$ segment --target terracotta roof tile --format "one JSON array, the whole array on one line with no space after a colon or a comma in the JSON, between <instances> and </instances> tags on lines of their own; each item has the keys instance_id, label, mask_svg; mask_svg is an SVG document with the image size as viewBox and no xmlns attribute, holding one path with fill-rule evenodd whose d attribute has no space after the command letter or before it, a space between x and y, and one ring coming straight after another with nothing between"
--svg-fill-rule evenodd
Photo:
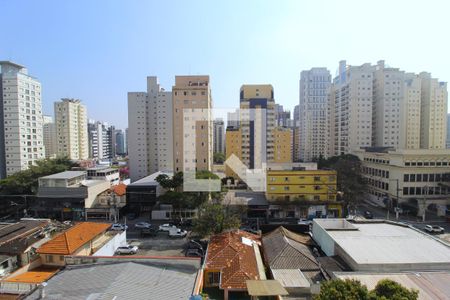
<instances>
[{"instance_id":1,"label":"terracotta roof tile","mask_svg":"<svg viewBox=\"0 0 450 300\"><path fill-rule=\"evenodd\" d=\"M74 253L79 248L93 239L93 238L106 231L111 225L106 223L84 222L80 222L75 225L66 231L58 235L38 248L37 252L43 254L53 254L70 255Z\"/></svg>"},{"instance_id":2,"label":"terracotta roof tile","mask_svg":"<svg viewBox=\"0 0 450 300\"><path fill-rule=\"evenodd\" d=\"M259 279L259 275L255 252L252 246L243 243L241 238L246 238L256 242L260 240L259 236L243 231L230 231L211 237L207 252L206 269L215 269L221 270L221 288L227 288L246 289L246 280L252 280Z\"/></svg>"},{"instance_id":3,"label":"terracotta roof tile","mask_svg":"<svg viewBox=\"0 0 450 300\"><path fill-rule=\"evenodd\" d=\"M59 270L58 268L44 267L39 267L37 268L32 270L21 274L16 276L12 276L4 280L4 281L9 282L32 283L41 283L48 280L51 277Z\"/></svg>"},{"instance_id":4,"label":"terracotta roof tile","mask_svg":"<svg viewBox=\"0 0 450 300\"><path fill-rule=\"evenodd\" d=\"M113 192L118 196L122 196L126 194L126 191L127 185L123 184L124 183L119 183L111 188L112 193Z\"/></svg>"}]
</instances>

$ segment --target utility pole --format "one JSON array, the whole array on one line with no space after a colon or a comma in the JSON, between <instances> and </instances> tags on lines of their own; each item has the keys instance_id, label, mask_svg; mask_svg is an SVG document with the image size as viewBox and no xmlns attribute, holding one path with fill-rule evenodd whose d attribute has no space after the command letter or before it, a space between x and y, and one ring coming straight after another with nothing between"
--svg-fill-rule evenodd
<instances>
[{"instance_id":1,"label":"utility pole","mask_svg":"<svg viewBox=\"0 0 450 300\"><path fill-rule=\"evenodd\" d=\"M397 199L396 204L396 218L398 221L399 217L399 179L396 179L396 195Z\"/></svg>"}]
</instances>

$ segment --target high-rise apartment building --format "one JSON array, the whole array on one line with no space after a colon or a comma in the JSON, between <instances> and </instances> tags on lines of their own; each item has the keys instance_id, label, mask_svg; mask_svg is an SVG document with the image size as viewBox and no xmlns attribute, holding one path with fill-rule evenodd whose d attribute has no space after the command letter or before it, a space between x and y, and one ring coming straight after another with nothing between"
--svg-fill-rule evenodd
<instances>
[{"instance_id":1,"label":"high-rise apartment building","mask_svg":"<svg viewBox=\"0 0 450 300\"><path fill-rule=\"evenodd\" d=\"M47 158L51 158L55 157L57 152L56 133L56 127L52 117L50 116L43 116L43 141L45 149L45 157Z\"/></svg>"},{"instance_id":2,"label":"high-rise apartment building","mask_svg":"<svg viewBox=\"0 0 450 300\"><path fill-rule=\"evenodd\" d=\"M236 127L229 126L226 130L226 154L225 156L227 160L231 155L235 155L238 159L242 160L242 134L240 128ZM226 163L225 168L225 172L227 177L231 177L238 178L237 172L231 168Z\"/></svg>"},{"instance_id":3,"label":"high-rise apartment building","mask_svg":"<svg viewBox=\"0 0 450 300\"><path fill-rule=\"evenodd\" d=\"M115 156L114 152L114 144L113 138L114 126L109 126L108 123L93 120L89 120L88 126L89 148L89 157L96 160L111 159Z\"/></svg>"},{"instance_id":4,"label":"high-rise apartment building","mask_svg":"<svg viewBox=\"0 0 450 300\"><path fill-rule=\"evenodd\" d=\"M171 171L173 168L173 142L172 138L173 130L172 92L163 90L158 83L157 77L150 75L147 79L147 92L132 92L128 93L128 118L129 126L126 130L126 143L128 148L130 175L131 181L135 181L148 175L160 171Z\"/></svg>"},{"instance_id":5,"label":"high-rise apartment building","mask_svg":"<svg viewBox=\"0 0 450 300\"><path fill-rule=\"evenodd\" d=\"M113 134L113 135L115 138L115 143L113 143L113 145L115 149L115 154L118 155L124 155L126 154L125 147L125 135L123 130L121 129L116 129Z\"/></svg>"},{"instance_id":6,"label":"high-rise apartment building","mask_svg":"<svg viewBox=\"0 0 450 300\"><path fill-rule=\"evenodd\" d=\"M284 110L284 108L283 106L279 104L275 104L275 112L276 126L284 127L288 127L291 125L290 122L291 115L290 111Z\"/></svg>"},{"instance_id":7,"label":"high-rise apartment building","mask_svg":"<svg viewBox=\"0 0 450 300\"><path fill-rule=\"evenodd\" d=\"M4 178L17 172L25 169L34 164L36 160L43 159L45 155L45 151L43 141L43 124L42 115L41 84L37 79L29 75L27 70L24 66L7 61L0 61L0 171L0 178Z\"/></svg>"},{"instance_id":8,"label":"high-rise apartment building","mask_svg":"<svg viewBox=\"0 0 450 300\"><path fill-rule=\"evenodd\" d=\"M294 126L297 127L299 126L300 116L300 106L298 105L297 104L294 108L293 118L294 122Z\"/></svg>"},{"instance_id":9,"label":"high-rise apartment building","mask_svg":"<svg viewBox=\"0 0 450 300\"><path fill-rule=\"evenodd\" d=\"M228 112L227 115L227 127L232 127L237 128L241 125L240 124L239 118L240 118L239 114L239 110L234 111L236 112Z\"/></svg>"},{"instance_id":10,"label":"high-rise apartment building","mask_svg":"<svg viewBox=\"0 0 450 300\"><path fill-rule=\"evenodd\" d=\"M331 83L331 76L329 71L325 68L313 68L310 70L301 72L300 84L299 115L299 157L301 161L310 161L321 156L327 157L329 152L329 117L328 113L329 105L329 91Z\"/></svg>"},{"instance_id":11,"label":"high-rise apartment building","mask_svg":"<svg viewBox=\"0 0 450 300\"><path fill-rule=\"evenodd\" d=\"M330 93L330 143L331 147L329 151L330 156L345 154L361 147L368 147L372 145L372 119L373 85L373 74L376 68L369 64L364 64L360 66L348 66L345 61L340 61L338 75L334 80ZM300 137L302 140L302 135L300 132Z\"/></svg>"},{"instance_id":12,"label":"high-rise apartment building","mask_svg":"<svg viewBox=\"0 0 450 300\"><path fill-rule=\"evenodd\" d=\"M277 163L287 163L292 162L293 143L293 139L292 137L293 133L291 128L282 127L278 127L273 130L274 146L274 154L272 162Z\"/></svg>"},{"instance_id":13,"label":"high-rise apartment building","mask_svg":"<svg viewBox=\"0 0 450 300\"><path fill-rule=\"evenodd\" d=\"M213 143L214 153L221 153L225 154L225 140L224 123L223 119L218 118L214 120L213 125Z\"/></svg>"},{"instance_id":14,"label":"high-rise apartment building","mask_svg":"<svg viewBox=\"0 0 450 300\"><path fill-rule=\"evenodd\" d=\"M66 156L70 159L75 160L83 160L89 158L89 150L87 118L87 108L77 99L72 99L64 98L59 101L54 103L56 133L57 149L57 155L62 156Z\"/></svg>"},{"instance_id":15,"label":"high-rise apartment building","mask_svg":"<svg viewBox=\"0 0 450 300\"><path fill-rule=\"evenodd\" d=\"M262 169L265 164L274 160L274 130L276 126L274 93L272 85L243 85L240 90L240 124L242 136L242 162L250 169Z\"/></svg>"},{"instance_id":16,"label":"high-rise apartment building","mask_svg":"<svg viewBox=\"0 0 450 300\"><path fill-rule=\"evenodd\" d=\"M212 101L209 76L175 76L175 84L172 89L173 97L173 147L174 173L179 172L191 172L205 170L211 171L213 160L213 142L212 105Z\"/></svg>"},{"instance_id":17,"label":"high-rise apartment building","mask_svg":"<svg viewBox=\"0 0 450 300\"><path fill-rule=\"evenodd\" d=\"M448 149L450 149L450 114L448 114L447 117L447 130L446 147Z\"/></svg>"},{"instance_id":18,"label":"high-rise apartment building","mask_svg":"<svg viewBox=\"0 0 450 300\"><path fill-rule=\"evenodd\" d=\"M448 99L447 82L439 82L438 79L432 78L430 73L423 72L419 74L421 81L421 116L420 147L424 149L440 149L445 148L446 140L446 129L447 125L446 123Z\"/></svg>"}]
</instances>

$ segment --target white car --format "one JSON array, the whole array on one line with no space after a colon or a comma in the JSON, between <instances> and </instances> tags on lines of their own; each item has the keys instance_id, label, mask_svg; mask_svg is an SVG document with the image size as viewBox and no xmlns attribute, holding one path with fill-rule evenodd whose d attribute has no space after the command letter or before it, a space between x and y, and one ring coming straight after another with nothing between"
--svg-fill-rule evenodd
<instances>
[{"instance_id":1,"label":"white car","mask_svg":"<svg viewBox=\"0 0 450 300\"><path fill-rule=\"evenodd\" d=\"M122 231L127 230L128 226L123 224L121 224L115 223L117 224L113 224L110 229L114 231Z\"/></svg>"},{"instance_id":2,"label":"white car","mask_svg":"<svg viewBox=\"0 0 450 300\"><path fill-rule=\"evenodd\" d=\"M163 224L159 226L159 230L162 231L170 231L178 229L175 225L167 224Z\"/></svg>"},{"instance_id":3,"label":"white car","mask_svg":"<svg viewBox=\"0 0 450 300\"><path fill-rule=\"evenodd\" d=\"M445 232L444 228L441 227L436 225L425 225L424 230L428 232L429 233L434 233L443 234Z\"/></svg>"},{"instance_id":4,"label":"white car","mask_svg":"<svg viewBox=\"0 0 450 300\"><path fill-rule=\"evenodd\" d=\"M124 254L136 254L138 250L138 248L137 246L133 246L126 244L128 245L121 246L117 248L116 253L117 254L121 255Z\"/></svg>"},{"instance_id":5,"label":"white car","mask_svg":"<svg viewBox=\"0 0 450 300\"><path fill-rule=\"evenodd\" d=\"M175 229L177 230L170 230L169 233L169 237L185 237L187 235L187 231L185 230L179 229Z\"/></svg>"},{"instance_id":6,"label":"white car","mask_svg":"<svg viewBox=\"0 0 450 300\"><path fill-rule=\"evenodd\" d=\"M151 228L151 224L147 222L139 222L134 225L136 227L134 228L142 229L146 229Z\"/></svg>"}]
</instances>

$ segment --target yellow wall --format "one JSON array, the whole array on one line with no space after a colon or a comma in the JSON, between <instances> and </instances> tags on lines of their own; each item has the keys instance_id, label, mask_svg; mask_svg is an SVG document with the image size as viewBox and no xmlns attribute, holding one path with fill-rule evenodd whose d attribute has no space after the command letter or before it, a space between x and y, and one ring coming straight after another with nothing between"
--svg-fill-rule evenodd
<instances>
[{"instance_id":1,"label":"yellow wall","mask_svg":"<svg viewBox=\"0 0 450 300\"><path fill-rule=\"evenodd\" d=\"M274 129L274 158L273 162L278 163L292 162L292 130L284 128L280 128L278 129Z\"/></svg>"},{"instance_id":2,"label":"yellow wall","mask_svg":"<svg viewBox=\"0 0 450 300\"><path fill-rule=\"evenodd\" d=\"M242 159L242 153L241 151L242 147L242 143L241 130L239 129L237 130L228 130L227 129L225 138L226 140L226 159L228 159L232 154L236 155L239 159ZM235 178L239 177L227 166L226 165L225 172L227 177L230 176Z\"/></svg>"},{"instance_id":3,"label":"yellow wall","mask_svg":"<svg viewBox=\"0 0 450 300\"><path fill-rule=\"evenodd\" d=\"M244 95L243 99L256 98L264 98L271 99L272 97L272 93L273 89L272 85L268 84L257 84L255 85L242 85L241 87L241 91L243 91Z\"/></svg>"},{"instance_id":4,"label":"yellow wall","mask_svg":"<svg viewBox=\"0 0 450 300\"><path fill-rule=\"evenodd\" d=\"M273 171L269 170L267 173L267 188L266 195L268 200L280 200L289 198L289 200L300 199L315 201L335 201L336 197L337 179L337 175L336 171L330 170L295 171Z\"/></svg>"}]
</instances>

